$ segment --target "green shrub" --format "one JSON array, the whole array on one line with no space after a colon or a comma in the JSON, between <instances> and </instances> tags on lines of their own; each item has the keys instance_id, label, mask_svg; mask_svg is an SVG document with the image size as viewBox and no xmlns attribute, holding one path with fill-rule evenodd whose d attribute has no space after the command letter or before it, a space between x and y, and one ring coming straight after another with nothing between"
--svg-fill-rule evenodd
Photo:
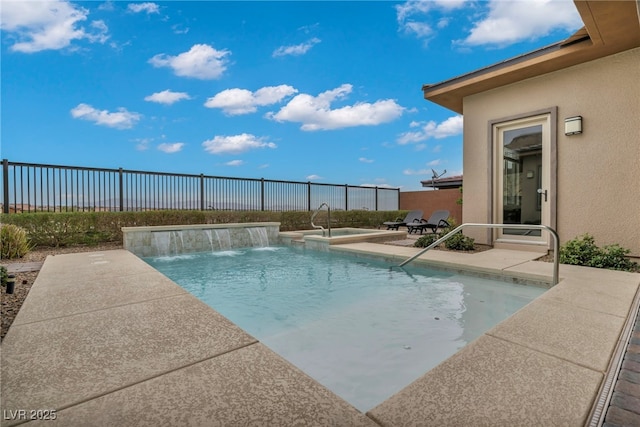
<instances>
[{"instance_id":1,"label":"green shrub","mask_svg":"<svg viewBox=\"0 0 640 427\"><path fill-rule=\"evenodd\" d=\"M435 233L431 233L422 236L417 239L414 244L414 247L423 248L424 248L430 245L434 242L439 238L441 237L441 236Z\"/></svg>"},{"instance_id":2,"label":"green shrub","mask_svg":"<svg viewBox=\"0 0 640 427\"><path fill-rule=\"evenodd\" d=\"M560 263L567 264L609 269L627 271L638 271L640 266L625 257L631 250L623 248L617 244L608 245L601 248L596 245L594 237L588 233L567 242L560 247L559 256Z\"/></svg>"},{"instance_id":3,"label":"green shrub","mask_svg":"<svg viewBox=\"0 0 640 427\"><path fill-rule=\"evenodd\" d=\"M460 232L448 238L444 243L445 247L450 250L469 251L475 249L475 240ZM414 244L415 247L426 247L430 245L438 239L450 232L458 226L454 218L450 217L448 220L449 226L445 228L438 234L434 233L425 235L418 238Z\"/></svg>"},{"instance_id":4,"label":"green shrub","mask_svg":"<svg viewBox=\"0 0 640 427\"><path fill-rule=\"evenodd\" d=\"M122 227L174 225L243 223L250 222L280 222L280 231L310 229L311 211L247 211L213 210L202 211L190 210L157 210L159 211L121 212L42 212L2 215L2 222L16 225L25 229L30 243L36 247L57 247L61 246L94 245L107 242L123 242ZM332 227L357 227L374 228L406 212L402 211L331 210ZM316 223L322 225L326 224L326 211L324 219L319 215Z\"/></svg>"},{"instance_id":5,"label":"green shrub","mask_svg":"<svg viewBox=\"0 0 640 427\"><path fill-rule=\"evenodd\" d=\"M12 224L2 224L0 227L0 258L5 259L21 258L28 253L31 248L25 229Z\"/></svg>"},{"instance_id":6,"label":"green shrub","mask_svg":"<svg viewBox=\"0 0 640 427\"><path fill-rule=\"evenodd\" d=\"M474 244L475 240L474 239L464 235L460 232L448 238L445 242L445 248L452 250L469 251L474 249Z\"/></svg>"},{"instance_id":7,"label":"green shrub","mask_svg":"<svg viewBox=\"0 0 640 427\"><path fill-rule=\"evenodd\" d=\"M6 284L8 276L8 272L5 266L0 266L0 285L4 287L6 286Z\"/></svg>"}]
</instances>

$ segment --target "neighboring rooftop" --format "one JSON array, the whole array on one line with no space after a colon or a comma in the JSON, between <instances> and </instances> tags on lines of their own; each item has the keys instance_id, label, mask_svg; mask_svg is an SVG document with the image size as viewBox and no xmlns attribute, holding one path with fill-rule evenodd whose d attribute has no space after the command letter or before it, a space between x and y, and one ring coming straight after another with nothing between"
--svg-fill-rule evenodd
<instances>
[{"instance_id":1,"label":"neighboring rooftop","mask_svg":"<svg viewBox=\"0 0 640 427\"><path fill-rule=\"evenodd\" d=\"M422 186L437 189L458 188L463 185L463 175L458 175L454 176L421 181Z\"/></svg>"}]
</instances>

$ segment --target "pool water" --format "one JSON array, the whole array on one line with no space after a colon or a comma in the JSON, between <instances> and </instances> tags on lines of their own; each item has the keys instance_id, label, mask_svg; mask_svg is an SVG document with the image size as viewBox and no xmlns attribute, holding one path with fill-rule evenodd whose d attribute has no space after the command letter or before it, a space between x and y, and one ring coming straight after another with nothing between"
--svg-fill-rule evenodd
<instances>
[{"instance_id":1,"label":"pool water","mask_svg":"<svg viewBox=\"0 0 640 427\"><path fill-rule=\"evenodd\" d=\"M367 411L397 392L544 292L542 288L501 282L416 267L390 270L389 264L380 260L286 246L280 247L252 248L169 257L144 258L151 265L361 411Z\"/></svg>"}]
</instances>

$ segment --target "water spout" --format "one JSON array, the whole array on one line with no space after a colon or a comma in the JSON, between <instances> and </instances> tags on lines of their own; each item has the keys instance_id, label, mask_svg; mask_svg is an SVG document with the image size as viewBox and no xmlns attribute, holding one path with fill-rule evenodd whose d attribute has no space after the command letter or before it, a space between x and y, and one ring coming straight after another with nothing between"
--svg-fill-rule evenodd
<instances>
[{"instance_id":1,"label":"water spout","mask_svg":"<svg viewBox=\"0 0 640 427\"><path fill-rule=\"evenodd\" d=\"M249 234L252 242L252 246L265 247L269 246L268 236L266 230L266 228L262 227L258 227L256 228L246 228Z\"/></svg>"}]
</instances>

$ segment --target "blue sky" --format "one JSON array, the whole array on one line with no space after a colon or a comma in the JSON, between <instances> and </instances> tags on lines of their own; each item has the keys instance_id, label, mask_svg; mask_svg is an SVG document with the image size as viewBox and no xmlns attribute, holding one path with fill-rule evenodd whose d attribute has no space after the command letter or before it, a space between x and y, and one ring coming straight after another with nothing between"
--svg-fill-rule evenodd
<instances>
[{"instance_id":1,"label":"blue sky","mask_svg":"<svg viewBox=\"0 0 640 427\"><path fill-rule=\"evenodd\" d=\"M240 177L399 187L403 190L421 190L420 180L431 179L432 169L449 176L462 174L462 117L423 99L421 85L442 81L561 40L583 26L572 0L482 1L455 0L408 2L374 1L273 2L269 1L63 2L1 1L1 156L11 161Z\"/></svg>"}]
</instances>

